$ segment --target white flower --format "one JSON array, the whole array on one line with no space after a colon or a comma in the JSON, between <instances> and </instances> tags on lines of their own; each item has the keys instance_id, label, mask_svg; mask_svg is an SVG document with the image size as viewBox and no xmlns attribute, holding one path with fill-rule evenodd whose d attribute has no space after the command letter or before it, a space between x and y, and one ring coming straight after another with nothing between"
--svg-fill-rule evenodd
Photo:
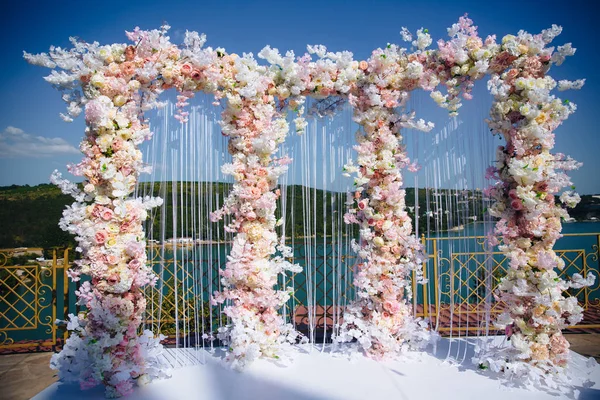
<instances>
[{"instance_id":1,"label":"white flower","mask_svg":"<svg viewBox=\"0 0 600 400\"><path fill-rule=\"evenodd\" d=\"M574 81L564 80L560 80L558 83L558 90L561 91L572 89L577 90L582 88L585 83L585 79L581 79Z\"/></svg>"},{"instance_id":2,"label":"white flower","mask_svg":"<svg viewBox=\"0 0 600 400\"><path fill-rule=\"evenodd\" d=\"M590 271L585 279L584 280L583 276L578 273L574 273L571 278L571 282L569 284L570 287L577 289L584 287L588 287L593 286L596 278L594 274Z\"/></svg>"},{"instance_id":3,"label":"white flower","mask_svg":"<svg viewBox=\"0 0 600 400\"><path fill-rule=\"evenodd\" d=\"M402 40L406 42L408 42L412 41L412 36L411 34L406 27L402 27L400 34L402 36Z\"/></svg>"},{"instance_id":4,"label":"white flower","mask_svg":"<svg viewBox=\"0 0 600 400\"><path fill-rule=\"evenodd\" d=\"M419 79L422 77L423 73L423 65L417 61L413 61L408 64L406 68L407 78L412 79Z\"/></svg>"},{"instance_id":5,"label":"white flower","mask_svg":"<svg viewBox=\"0 0 600 400\"><path fill-rule=\"evenodd\" d=\"M570 208L574 208L581 200L580 196L576 192L570 191L564 191L559 198L561 202Z\"/></svg>"},{"instance_id":6,"label":"white flower","mask_svg":"<svg viewBox=\"0 0 600 400\"><path fill-rule=\"evenodd\" d=\"M424 50L426 48L430 45L431 45L432 41L431 37L427 31L422 28L417 31L417 40L412 42L413 46L414 46L420 50Z\"/></svg>"}]
</instances>

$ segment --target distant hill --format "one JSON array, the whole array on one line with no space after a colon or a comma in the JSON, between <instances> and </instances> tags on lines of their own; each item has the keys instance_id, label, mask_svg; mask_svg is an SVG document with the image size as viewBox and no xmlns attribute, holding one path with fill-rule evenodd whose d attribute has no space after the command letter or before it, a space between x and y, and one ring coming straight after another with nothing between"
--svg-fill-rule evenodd
<instances>
[{"instance_id":1,"label":"distant hill","mask_svg":"<svg viewBox=\"0 0 600 400\"><path fill-rule=\"evenodd\" d=\"M0 187L0 248L25 247L38 247L49 248L55 246L63 246L75 243L71 235L61 230L58 226L58 222L66 205L73 202L72 197L63 194L56 186L49 184L43 184L31 187L27 185L23 186L16 185Z\"/></svg>"},{"instance_id":2,"label":"distant hill","mask_svg":"<svg viewBox=\"0 0 600 400\"><path fill-rule=\"evenodd\" d=\"M25 247L75 246L73 237L60 229L57 225L65 206L74 202L71 197L62 194L58 188L50 184L41 184L36 186L18 185L0 187L0 248ZM165 206L151 212L147 227L148 236L158 240L170 238L174 223L178 228L178 237L206 237L211 230L223 232L224 221L214 225L208 219L208 213L220 206L231 188L231 184L214 182L163 182L154 184L140 183L138 195L152 194L164 198ZM323 228L329 233L341 228L339 215L345 212L346 193L326 192L321 190L294 185L287 188L286 236L323 235ZM419 189L420 216L424 216L429 200L430 210L445 209L453 210L451 215L462 215L449 221L450 228L471 220L466 217L474 217L482 221L485 207L482 201L480 192L469 192L458 197L454 191L439 190L436 197L429 191L429 199L425 189ZM595 217L600 219L600 196L583 195L581 204L569 213L577 220L588 220ZM409 214L414 219L414 188L406 188L406 197ZM191 211L193 207L201 230L191 228ZM307 215L302 215L303 205L309 205L316 210ZM420 231L425 233L427 218L420 218ZM304 222L308 217L312 222L309 232L305 231ZM448 229L448 218L444 217L439 229ZM355 224L348 233L356 237L358 232ZM175 202L178 210L177 217L172 218ZM165 228L163 234L160 221L164 223Z\"/></svg>"}]
</instances>

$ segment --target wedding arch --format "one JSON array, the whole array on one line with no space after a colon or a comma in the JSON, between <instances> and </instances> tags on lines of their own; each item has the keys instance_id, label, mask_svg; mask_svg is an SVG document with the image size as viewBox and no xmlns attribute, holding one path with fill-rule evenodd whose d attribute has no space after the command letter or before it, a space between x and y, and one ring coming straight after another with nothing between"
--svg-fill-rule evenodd
<instances>
[{"instance_id":1,"label":"wedding arch","mask_svg":"<svg viewBox=\"0 0 600 400\"><path fill-rule=\"evenodd\" d=\"M480 38L471 20L464 16L448 30L449 40L438 40L436 49L428 49L433 42L426 28L417 30L415 38L404 28L400 34L412 47L411 52L394 44L374 51L368 60L356 61L350 52L328 52L324 46L308 46L308 53L298 58L290 51L284 55L267 46L257 55L268 63L262 66L250 53L242 56L205 46L206 36L187 31L181 47L170 42L166 25L157 30L127 32L131 44L103 45L72 40L73 49L51 48L49 54L25 54L26 61L53 69L46 80L62 91L68 107L67 122L84 111L87 128L80 148L85 157L69 171L85 180L81 188L53 174L53 181L76 199L65 211L60 226L75 235L82 257L70 271L72 281L85 274L92 278L77 291L79 304L88 307L84 317L72 316L67 325L70 335L62 351L51 360L62 379L79 381L83 389L103 383L110 398L130 393L133 386L164 375L156 358L161 346L150 330L138 335L146 304L142 288L157 281L146 261L146 240L142 225L150 209L162 203L160 198L132 198L132 194L140 173L147 172L138 146L152 135L142 113L159 106L158 97L165 89L176 88L181 124L187 123L187 101L199 91L211 95L224 106L221 124L233 162L222 169L234 178L234 186L222 207L210 215L214 222L229 214L232 221L225 229L236 234L226 268L220 272L224 287L212 300L226 305L225 312L232 324L218 334L229 346L227 360L239 369L258 357L279 358L299 337L277 312L288 299L289 291L274 289L279 274L300 268L286 260L291 250L278 238L275 214L278 180L292 160L274 156L290 130L286 113L295 112L294 130L300 134L305 129L304 106L307 96L331 107L338 99L349 102L359 127L356 162L346 166L346 172L355 174L355 191L344 222L359 225L361 238L353 245L361 260L354 281L358 296L345 312L337 342L356 341L366 355L379 359L399 353L407 345L419 348L431 339L424 323L412 315L410 304L410 273L422 280L423 247L413 233L411 219L406 211L402 170L414 168L402 144L401 128L429 131L433 126L403 109L413 89L429 91L434 101L455 116L463 99L470 99L474 81L490 75L488 86L494 100L488 123L492 134L505 138L488 173L498 182L484 192L495 201L488 212L498 219L491 243L500 237L511 267L500 286L499 298L509 305L496 321L511 339L511 347L480 354L480 366L542 384L546 377L561 377L569 347L560 330L582 319L582 311L575 298L562 295L567 288L592 284L594 277L575 276L567 283L554 270L564 265L552 249L561 232L561 218L569 217L563 205L573 207L580 197L571 191L559 192L571 183L565 172L580 165L562 154L552 154L554 131L575 109L575 105L554 96L551 90L580 89L585 80L555 82L547 73L551 65L559 65L576 50L569 45L546 47L562 30L555 25L536 36L522 31L496 42L495 36Z\"/></svg>"}]
</instances>

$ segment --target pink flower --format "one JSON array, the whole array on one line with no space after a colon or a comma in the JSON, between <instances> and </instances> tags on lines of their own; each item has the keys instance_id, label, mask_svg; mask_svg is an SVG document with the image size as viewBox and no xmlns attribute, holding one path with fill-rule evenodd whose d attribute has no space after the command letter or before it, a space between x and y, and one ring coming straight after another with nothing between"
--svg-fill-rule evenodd
<instances>
[{"instance_id":1,"label":"pink flower","mask_svg":"<svg viewBox=\"0 0 600 400\"><path fill-rule=\"evenodd\" d=\"M123 144L123 141L119 139L117 139L113 141L112 146L113 151L118 151L122 148Z\"/></svg>"},{"instance_id":2,"label":"pink flower","mask_svg":"<svg viewBox=\"0 0 600 400\"><path fill-rule=\"evenodd\" d=\"M523 210L523 204L521 200L517 199L511 201L511 207L517 211Z\"/></svg>"},{"instance_id":3,"label":"pink flower","mask_svg":"<svg viewBox=\"0 0 600 400\"><path fill-rule=\"evenodd\" d=\"M103 220L107 221L111 220L114 216L114 214L112 210L108 208L105 208L101 211L100 216Z\"/></svg>"},{"instance_id":4,"label":"pink flower","mask_svg":"<svg viewBox=\"0 0 600 400\"><path fill-rule=\"evenodd\" d=\"M398 233L396 229L394 228L393 228L386 230L384 234L387 239L393 241L397 240L398 236Z\"/></svg>"},{"instance_id":5,"label":"pink flower","mask_svg":"<svg viewBox=\"0 0 600 400\"><path fill-rule=\"evenodd\" d=\"M400 303L397 301L385 301L383 304L384 309L385 309L391 313L391 314L395 314L399 312L401 308Z\"/></svg>"},{"instance_id":6,"label":"pink flower","mask_svg":"<svg viewBox=\"0 0 600 400\"><path fill-rule=\"evenodd\" d=\"M81 390L88 390L100 384L101 383L97 381L90 377L87 378L79 381Z\"/></svg>"},{"instance_id":7,"label":"pink flower","mask_svg":"<svg viewBox=\"0 0 600 400\"><path fill-rule=\"evenodd\" d=\"M563 354L568 353L570 345L569 343L560 332L556 332L550 339L550 348L554 354Z\"/></svg>"},{"instance_id":8,"label":"pink flower","mask_svg":"<svg viewBox=\"0 0 600 400\"><path fill-rule=\"evenodd\" d=\"M105 243L108 238L108 232L107 232L104 230L99 230L101 231L97 231L95 235L95 240L96 244L101 245Z\"/></svg>"},{"instance_id":9,"label":"pink flower","mask_svg":"<svg viewBox=\"0 0 600 400\"><path fill-rule=\"evenodd\" d=\"M135 258L131 260L128 265L132 270L136 271L140 268L141 264L140 260L136 258Z\"/></svg>"},{"instance_id":10,"label":"pink flower","mask_svg":"<svg viewBox=\"0 0 600 400\"><path fill-rule=\"evenodd\" d=\"M359 223L359 221L356 216L355 214L347 213L345 214L344 215L344 222L347 224Z\"/></svg>"},{"instance_id":11,"label":"pink flower","mask_svg":"<svg viewBox=\"0 0 600 400\"><path fill-rule=\"evenodd\" d=\"M133 393L133 384L131 380L123 380L118 383L115 387L116 391L122 396L127 396Z\"/></svg>"},{"instance_id":12,"label":"pink flower","mask_svg":"<svg viewBox=\"0 0 600 400\"><path fill-rule=\"evenodd\" d=\"M107 282L111 285L115 285L119 280L119 274L115 273L114 273L107 277Z\"/></svg>"},{"instance_id":13,"label":"pink flower","mask_svg":"<svg viewBox=\"0 0 600 400\"><path fill-rule=\"evenodd\" d=\"M180 68L181 74L185 76L189 76L192 74L193 68L189 63L184 63Z\"/></svg>"},{"instance_id":14,"label":"pink flower","mask_svg":"<svg viewBox=\"0 0 600 400\"><path fill-rule=\"evenodd\" d=\"M143 255L144 253L144 248L142 244L143 243L137 242L132 241L128 243L125 250L127 255L128 255L132 257L139 257Z\"/></svg>"},{"instance_id":15,"label":"pink flower","mask_svg":"<svg viewBox=\"0 0 600 400\"><path fill-rule=\"evenodd\" d=\"M120 232L125 233L125 232L129 232L132 229L133 225L131 220L125 220L127 221L123 221L120 226Z\"/></svg>"}]
</instances>

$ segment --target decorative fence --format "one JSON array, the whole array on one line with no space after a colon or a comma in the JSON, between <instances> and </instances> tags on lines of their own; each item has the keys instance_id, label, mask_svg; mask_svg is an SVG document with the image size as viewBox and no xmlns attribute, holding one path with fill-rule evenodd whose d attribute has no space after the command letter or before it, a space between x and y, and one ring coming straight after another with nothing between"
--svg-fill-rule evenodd
<instances>
[{"instance_id":1,"label":"decorative fence","mask_svg":"<svg viewBox=\"0 0 600 400\"><path fill-rule=\"evenodd\" d=\"M428 281L425 285L413 285L413 303L415 314L429 319L432 327L444 334L450 331L471 334L481 331L483 326L502 310L503 304L496 302L493 293L508 267L507 260L499 251L486 251L483 236L465 237L426 237L421 238L430 257L424 266L424 274ZM202 334L213 332L226 320L219 307L210 305L210 293L220 289L219 267L223 265L230 247L227 243L186 246L169 250L155 245L148 248L149 261L160 278L158 286L146 288L148 302L145 327L175 337L183 338L182 345L192 345L201 340ZM75 304L75 283L66 284L69 255L68 250L54 250L52 260L24 265L10 265L15 250L0 250L0 350L9 351L17 348L42 349L53 349L62 343L63 332L54 324L55 320L80 311ZM295 292L283 311L298 328L318 340L323 337L313 331L325 333L338 323L346 303L353 295L352 272L357 258L348 249L323 243L308 250L295 245L295 260L305 268L303 272L286 276L282 285L294 287ZM567 234L557 243L556 250L566 264L560 276L578 273L584 276L591 270L597 274L600 269L599 251L600 233ZM576 296L585 310L585 317L581 324L569 329L600 329L600 279L594 286L573 290L568 294ZM200 292L205 294L202 299L193 295ZM312 279L310 286L305 283L307 279Z\"/></svg>"},{"instance_id":2,"label":"decorative fence","mask_svg":"<svg viewBox=\"0 0 600 400\"><path fill-rule=\"evenodd\" d=\"M68 269L68 249L62 251L63 259L56 258L60 251L54 250L52 259L45 262L38 262L27 265L12 265L11 260L17 251L11 250L0 250L0 349L47 347L54 349L58 342L60 333L55 324L56 318L62 318L69 313L69 285L64 285L67 280L66 273Z\"/></svg>"},{"instance_id":3,"label":"decorative fence","mask_svg":"<svg viewBox=\"0 0 600 400\"><path fill-rule=\"evenodd\" d=\"M495 301L494 293L500 281L509 267L507 257L496 249L489 251L485 249L485 236L472 237L447 237L421 238L430 257L429 261L424 267L424 274L431 279L428 283L420 287L413 287L417 294L414 298L416 314L430 319L434 327L441 332L456 331L476 331L502 311L504 304ZM555 247L556 252L565 263L565 267L558 274L563 278L578 273L585 277L590 270L598 277L599 263L600 233L581 233L579 234L565 234L557 243ZM599 312L600 308L600 283L598 278L593 286L579 289L568 289L568 295L576 296L585 311L585 318L579 325L568 328L600 329Z\"/></svg>"}]
</instances>

